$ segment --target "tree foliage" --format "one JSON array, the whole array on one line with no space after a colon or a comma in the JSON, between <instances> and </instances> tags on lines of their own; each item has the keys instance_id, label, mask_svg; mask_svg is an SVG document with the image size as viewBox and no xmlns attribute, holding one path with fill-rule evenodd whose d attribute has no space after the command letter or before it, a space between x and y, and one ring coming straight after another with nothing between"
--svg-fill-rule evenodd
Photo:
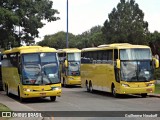
<instances>
[{"instance_id":1,"label":"tree foliage","mask_svg":"<svg viewBox=\"0 0 160 120\"><path fill-rule=\"evenodd\" d=\"M148 30L148 22L144 21L144 15L143 11L139 8L138 4L133 0L128 1L130 0L124 1L126 0L120 0L120 3L118 3L116 8L114 8L108 16L108 19L104 22L104 26L103 27L99 26L95 26L93 27L89 30L82 33L83 34L75 35L69 33L69 47L83 48L97 46L101 44L114 43L120 43L124 42L136 44L145 44L149 45L150 42L158 43L160 36L158 32L150 33ZM41 42L37 43L42 46L48 46L53 47L57 49L64 48L66 47L66 33L64 32L58 32L58 33L51 35L47 35Z\"/></svg>"},{"instance_id":2,"label":"tree foliage","mask_svg":"<svg viewBox=\"0 0 160 120\"><path fill-rule=\"evenodd\" d=\"M150 33L150 37L149 35L150 39L149 46L151 47L153 55L157 55L155 54L159 55L160 58L160 33L158 31L154 31L154 33Z\"/></svg>"},{"instance_id":3,"label":"tree foliage","mask_svg":"<svg viewBox=\"0 0 160 120\"><path fill-rule=\"evenodd\" d=\"M113 8L112 12L108 15L108 19L104 22L104 27L103 25L102 31L105 36L106 40L106 43L114 43L118 42L119 43L124 42L138 44L146 44L147 40L146 41L146 36L148 33L148 24L147 22L142 19L144 19L144 15L143 11L139 8L138 4L133 0L128 1L122 0L120 0L120 3L118 3L117 8Z\"/></svg>"},{"instance_id":4,"label":"tree foliage","mask_svg":"<svg viewBox=\"0 0 160 120\"><path fill-rule=\"evenodd\" d=\"M66 33L62 31L59 32L52 35L46 35L42 41L38 42L38 45L43 46L47 46L52 47L57 49L61 49L66 47ZM69 33L68 37L69 35L69 47L74 47L73 43L74 45L75 36L73 34Z\"/></svg>"},{"instance_id":5,"label":"tree foliage","mask_svg":"<svg viewBox=\"0 0 160 120\"><path fill-rule=\"evenodd\" d=\"M79 35L74 35L71 33L69 33L69 47L83 48L97 46L101 44L121 42L124 42L136 44L148 44L151 40L152 44L155 41L159 40L159 33L157 32L153 33L149 33L148 28L148 22L144 21L144 15L143 11L139 8L138 4L133 0L120 0L116 8L114 8L108 16L108 18L104 23L103 27L99 26L95 26ZM39 36L38 29L43 27L45 24L43 20L50 22L58 20L59 18L55 16L59 12L52 8L53 2L49 0L1 0L0 3L0 44L2 48L6 48L10 44L13 46L20 46L21 41L25 42L28 45L34 42L34 38ZM66 47L66 33L62 31L51 35L46 35L43 40L38 43L39 45L44 46L48 46L53 47L58 49Z\"/></svg>"},{"instance_id":6,"label":"tree foliage","mask_svg":"<svg viewBox=\"0 0 160 120\"><path fill-rule=\"evenodd\" d=\"M89 31L86 31L81 34L76 36L76 41L77 41L75 46L78 48L82 48L91 47L97 46L101 44L104 44L104 37L101 30L103 28L100 26L96 26L92 27Z\"/></svg>"},{"instance_id":7,"label":"tree foliage","mask_svg":"<svg viewBox=\"0 0 160 120\"><path fill-rule=\"evenodd\" d=\"M104 38L102 34L101 28L103 27L99 26L96 26L94 27L93 27L88 31L81 33L83 34L78 35L74 35L70 33L69 34L69 47L74 48L78 48L82 49L80 48L91 47L96 46L103 43L104 42ZM43 38L45 39L39 42L38 41L38 45L45 46L53 47L57 49L61 49L66 47L66 33L62 31L52 35L48 35Z\"/></svg>"},{"instance_id":8,"label":"tree foliage","mask_svg":"<svg viewBox=\"0 0 160 120\"><path fill-rule=\"evenodd\" d=\"M0 3L0 34L1 38L0 39L1 43L1 47L7 47L5 46L9 44L9 42L14 46L20 46L21 41L23 41L29 44L33 42L35 37L38 37L39 31L38 33L38 28L42 28L45 25L43 21L42 23L42 20L45 20L49 22L54 21L55 21L60 18L59 17L55 17L55 14L58 14L58 11L54 9L52 9L53 2L48 0L1 0Z\"/></svg>"}]
</instances>

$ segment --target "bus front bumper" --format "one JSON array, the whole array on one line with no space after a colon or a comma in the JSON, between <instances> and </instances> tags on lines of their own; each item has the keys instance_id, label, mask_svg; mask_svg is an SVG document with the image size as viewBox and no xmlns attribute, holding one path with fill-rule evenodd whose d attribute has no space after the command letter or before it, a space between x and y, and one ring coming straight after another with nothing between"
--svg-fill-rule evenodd
<instances>
[{"instance_id":1,"label":"bus front bumper","mask_svg":"<svg viewBox=\"0 0 160 120\"><path fill-rule=\"evenodd\" d=\"M73 80L68 80L67 85L80 85L81 83L80 79L79 81Z\"/></svg>"},{"instance_id":2,"label":"bus front bumper","mask_svg":"<svg viewBox=\"0 0 160 120\"><path fill-rule=\"evenodd\" d=\"M55 90L45 91L23 91L22 95L21 93L22 96L20 97L24 98L28 98L41 97L45 97L56 96L60 97L62 92L62 91L60 88L59 90Z\"/></svg>"},{"instance_id":3,"label":"bus front bumper","mask_svg":"<svg viewBox=\"0 0 160 120\"><path fill-rule=\"evenodd\" d=\"M135 94L148 93L154 93L155 89L155 86L145 87L141 87L137 88L139 87L134 88L130 87L122 87L121 85L121 89L117 91L120 91L116 93L123 94Z\"/></svg>"},{"instance_id":4,"label":"bus front bumper","mask_svg":"<svg viewBox=\"0 0 160 120\"><path fill-rule=\"evenodd\" d=\"M72 76L68 76L66 83L68 85L80 85L81 84L81 80L79 76L77 77L72 77L74 76L70 77Z\"/></svg>"}]
</instances>

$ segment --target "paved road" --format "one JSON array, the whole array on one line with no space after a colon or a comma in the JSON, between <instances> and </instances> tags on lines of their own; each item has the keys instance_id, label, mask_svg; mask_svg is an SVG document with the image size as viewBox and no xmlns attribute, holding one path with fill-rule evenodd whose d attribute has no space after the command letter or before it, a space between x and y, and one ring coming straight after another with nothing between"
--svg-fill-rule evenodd
<instances>
[{"instance_id":1,"label":"paved road","mask_svg":"<svg viewBox=\"0 0 160 120\"><path fill-rule=\"evenodd\" d=\"M61 97L57 98L57 101L55 102L50 102L50 100L49 98L39 99L31 99L27 100L24 104L25 105L32 108L33 109L44 111L69 111L67 110L74 111L119 111L138 111L136 110L143 111L149 111L147 110L154 111L159 111L160 109L160 99L156 97L153 97L141 98L141 96L134 96L124 95L119 98L115 98L109 93L101 92L87 93L85 89L78 87L72 87L68 88L63 88L63 93Z\"/></svg>"},{"instance_id":2,"label":"paved road","mask_svg":"<svg viewBox=\"0 0 160 120\"><path fill-rule=\"evenodd\" d=\"M114 98L110 93L102 92L95 91L94 93L87 93L85 89L78 87L72 87L68 88L63 88L63 92L62 96L57 98L56 102L51 102L49 98L31 99L26 100L26 102L22 104L20 102L19 104L23 105L32 110L38 111L160 111L160 104L160 98L156 97L152 97L142 98L139 96L124 95L119 98ZM63 118L65 117L56 117L58 118L54 118L54 120L75 120L73 119L80 120L86 119L89 120L99 120L100 118L93 117L89 117L85 118L81 117L77 118L72 117ZM119 119L123 120L128 118L112 118L114 117L105 118L101 117L102 120L108 119L110 120ZM11 97L14 101L18 101L17 97L13 96ZM140 119L138 118L131 118L131 120L137 119ZM150 120L150 118L143 118L143 119L147 120L146 119ZM155 120L159 118L153 118ZM160 114L160 112L159 112L159 116Z\"/></svg>"}]
</instances>

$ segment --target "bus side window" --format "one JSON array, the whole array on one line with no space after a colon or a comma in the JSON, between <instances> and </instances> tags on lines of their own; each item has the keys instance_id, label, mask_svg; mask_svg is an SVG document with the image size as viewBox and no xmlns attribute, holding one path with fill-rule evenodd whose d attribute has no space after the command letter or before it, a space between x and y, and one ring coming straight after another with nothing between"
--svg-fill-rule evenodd
<instances>
[{"instance_id":1,"label":"bus side window","mask_svg":"<svg viewBox=\"0 0 160 120\"><path fill-rule=\"evenodd\" d=\"M22 71L21 73L22 69L22 59L20 54L18 54L18 70L19 74L22 74Z\"/></svg>"},{"instance_id":2,"label":"bus side window","mask_svg":"<svg viewBox=\"0 0 160 120\"><path fill-rule=\"evenodd\" d=\"M102 51L102 63L106 63L107 62L106 58L107 60L106 56L106 52L104 51Z\"/></svg>"},{"instance_id":3,"label":"bus side window","mask_svg":"<svg viewBox=\"0 0 160 120\"><path fill-rule=\"evenodd\" d=\"M89 63L92 63L93 61L93 57L91 53L92 52L88 52L87 55L87 60L88 58L87 62Z\"/></svg>"},{"instance_id":4,"label":"bus side window","mask_svg":"<svg viewBox=\"0 0 160 120\"><path fill-rule=\"evenodd\" d=\"M91 52L83 52L82 55L81 59L81 63L93 63L93 56Z\"/></svg>"},{"instance_id":5,"label":"bus side window","mask_svg":"<svg viewBox=\"0 0 160 120\"><path fill-rule=\"evenodd\" d=\"M62 73L65 73L66 75L66 68L65 63L66 57L66 53L61 53L61 59L62 69Z\"/></svg>"},{"instance_id":6,"label":"bus side window","mask_svg":"<svg viewBox=\"0 0 160 120\"><path fill-rule=\"evenodd\" d=\"M86 54L85 56L86 53L81 53L81 63L87 63L86 60L86 56L85 58Z\"/></svg>"},{"instance_id":7,"label":"bus side window","mask_svg":"<svg viewBox=\"0 0 160 120\"><path fill-rule=\"evenodd\" d=\"M8 57L10 56L7 55L3 55L2 66L6 67L10 67L11 65L10 61Z\"/></svg>"},{"instance_id":8,"label":"bus side window","mask_svg":"<svg viewBox=\"0 0 160 120\"><path fill-rule=\"evenodd\" d=\"M113 64L113 50L109 50L105 51L107 52L107 63L109 64Z\"/></svg>"},{"instance_id":9,"label":"bus side window","mask_svg":"<svg viewBox=\"0 0 160 120\"><path fill-rule=\"evenodd\" d=\"M10 61L11 65L11 66L19 68L18 67L18 53L11 53L13 54L9 54L8 57Z\"/></svg>"},{"instance_id":10,"label":"bus side window","mask_svg":"<svg viewBox=\"0 0 160 120\"><path fill-rule=\"evenodd\" d=\"M118 58L118 50L116 49L114 49L114 60L115 62Z\"/></svg>"},{"instance_id":11,"label":"bus side window","mask_svg":"<svg viewBox=\"0 0 160 120\"><path fill-rule=\"evenodd\" d=\"M98 51L97 54L97 63L100 63L101 64L103 60L103 51Z\"/></svg>"},{"instance_id":12,"label":"bus side window","mask_svg":"<svg viewBox=\"0 0 160 120\"><path fill-rule=\"evenodd\" d=\"M58 56L60 64L62 64L64 62L64 58L63 53L59 53Z\"/></svg>"},{"instance_id":13,"label":"bus side window","mask_svg":"<svg viewBox=\"0 0 160 120\"><path fill-rule=\"evenodd\" d=\"M93 63L97 63L97 53L98 55L97 51L93 51L93 55L92 53L93 57L92 55L93 61Z\"/></svg>"}]
</instances>

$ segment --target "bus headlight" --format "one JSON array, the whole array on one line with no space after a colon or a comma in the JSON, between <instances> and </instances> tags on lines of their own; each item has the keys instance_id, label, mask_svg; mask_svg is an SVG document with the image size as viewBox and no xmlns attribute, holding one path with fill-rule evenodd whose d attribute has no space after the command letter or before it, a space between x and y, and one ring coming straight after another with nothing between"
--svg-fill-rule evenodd
<instances>
[{"instance_id":1,"label":"bus headlight","mask_svg":"<svg viewBox=\"0 0 160 120\"><path fill-rule=\"evenodd\" d=\"M60 87L52 87L52 90L60 90Z\"/></svg>"},{"instance_id":2,"label":"bus headlight","mask_svg":"<svg viewBox=\"0 0 160 120\"><path fill-rule=\"evenodd\" d=\"M120 84L124 87L129 87L129 85L127 84Z\"/></svg>"},{"instance_id":3,"label":"bus headlight","mask_svg":"<svg viewBox=\"0 0 160 120\"><path fill-rule=\"evenodd\" d=\"M154 84L152 83L147 84L148 88L150 86L154 86Z\"/></svg>"},{"instance_id":4,"label":"bus headlight","mask_svg":"<svg viewBox=\"0 0 160 120\"><path fill-rule=\"evenodd\" d=\"M25 88L22 90L29 92L33 91L32 90L27 88Z\"/></svg>"}]
</instances>

